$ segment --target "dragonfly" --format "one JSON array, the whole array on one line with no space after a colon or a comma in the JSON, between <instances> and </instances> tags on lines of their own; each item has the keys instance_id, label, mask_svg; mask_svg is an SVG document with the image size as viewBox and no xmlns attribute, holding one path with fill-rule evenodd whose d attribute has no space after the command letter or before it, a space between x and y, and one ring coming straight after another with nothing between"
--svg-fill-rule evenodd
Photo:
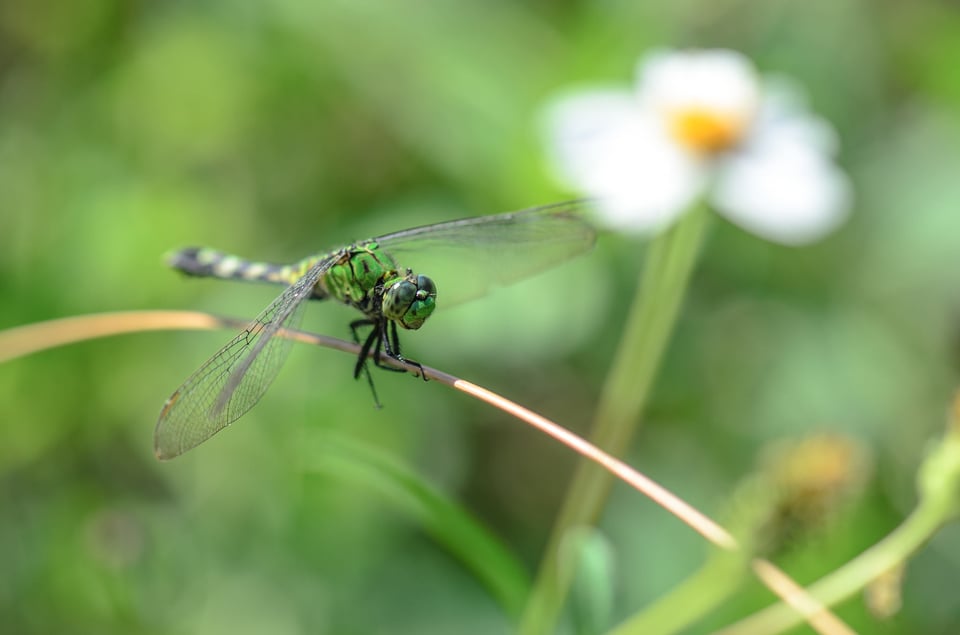
<instances>
[{"instance_id":1,"label":"dragonfly","mask_svg":"<svg viewBox=\"0 0 960 635\"><path fill-rule=\"evenodd\" d=\"M356 308L363 315L349 324L354 341L362 346L352 373L356 379L363 373L374 388L367 362L371 357L375 366L398 371L384 362L384 358L420 365L401 356L398 329L419 330L442 302L448 307L486 294L491 288L517 282L590 250L595 242L595 230L583 215L588 201L573 201L502 214L442 222L399 231L315 254L289 265L250 261L209 248L190 247L174 252L168 259L171 266L188 275L287 285L285 290L235 337L198 368L165 402L155 429L155 455L162 460L172 459L200 444L244 415L262 398L286 361L292 342L283 332L298 327L308 300L332 300ZM418 262L443 284L439 288L433 278L400 265ZM369 326L370 332L361 340L360 331Z\"/></svg>"}]
</instances>

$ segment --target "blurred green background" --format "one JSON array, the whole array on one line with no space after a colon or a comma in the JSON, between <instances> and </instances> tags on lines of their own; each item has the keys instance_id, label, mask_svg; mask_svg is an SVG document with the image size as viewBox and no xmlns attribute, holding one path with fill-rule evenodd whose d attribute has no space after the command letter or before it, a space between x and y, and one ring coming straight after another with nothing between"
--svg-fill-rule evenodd
<instances>
[{"instance_id":1,"label":"blurred green background","mask_svg":"<svg viewBox=\"0 0 960 635\"><path fill-rule=\"evenodd\" d=\"M570 198L546 174L537 112L552 94L580 83L629 83L636 59L653 46L724 46L744 51L764 70L790 75L807 87L812 108L836 124L843 142L842 162L856 184L857 206L851 222L818 246L799 250L773 247L719 220L714 225L630 462L709 513L719 513L769 442L827 430L851 436L874 461L863 496L824 532L778 561L801 581L815 580L895 528L914 503L914 472L957 384L960 325L960 13L954 3L880 1L485 2L281 1L271 3L2 0L0 4L0 328L91 312L136 309L196 309L252 318L279 290L184 278L164 268L162 253L189 244L209 245L259 259L286 261L354 239L439 220L514 209ZM514 620L483 584L408 509L389 478L323 442L334 438L396 461L475 516L532 575L573 467L573 455L520 423L438 385L386 372L375 376L385 407L376 411L365 384L351 380L352 358L331 350L297 347L266 399L236 426L174 462L160 464L152 457L152 431L160 406L173 389L233 334L226 332L163 332L104 339L45 352L0 367L0 630L11 633L508 633ZM438 315L403 341L410 357L490 387L583 433L612 356L643 255L642 243L605 235L594 253L535 281ZM630 489L618 485L601 525L615 563L610 582L612 624L663 594L696 569L707 551L701 539ZM960 603L953 585L960 569L960 533L955 526L937 537L907 568L901 614L885 622L870 616L857 597L837 612L863 633L954 633L960 631ZM728 622L770 602L769 593L755 584L695 632ZM304 327L346 337L350 310L316 303Z\"/></svg>"}]
</instances>

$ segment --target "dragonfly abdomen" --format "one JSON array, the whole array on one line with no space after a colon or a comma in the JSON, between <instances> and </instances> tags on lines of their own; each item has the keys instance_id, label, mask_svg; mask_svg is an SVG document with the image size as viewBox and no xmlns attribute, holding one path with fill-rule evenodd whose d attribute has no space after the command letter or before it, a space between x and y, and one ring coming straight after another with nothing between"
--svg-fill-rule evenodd
<instances>
[{"instance_id":1,"label":"dragonfly abdomen","mask_svg":"<svg viewBox=\"0 0 960 635\"><path fill-rule=\"evenodd\" d=\"M209 248L190 247L174 252L168 256L168 264L174 268L192 276L242 280L280 284L292 284L304 274L306 267L304 262L299 262L293 265L282 265L248 260Z\"/></svg>"}]
</instances>

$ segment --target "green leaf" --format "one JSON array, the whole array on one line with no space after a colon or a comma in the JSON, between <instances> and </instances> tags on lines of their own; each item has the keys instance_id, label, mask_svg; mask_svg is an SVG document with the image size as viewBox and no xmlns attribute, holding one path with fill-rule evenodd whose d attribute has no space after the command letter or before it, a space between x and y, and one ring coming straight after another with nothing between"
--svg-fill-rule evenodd
<instances>
[{"instance_id":1,"label":"green leaf","mask_svg":"<svg viewBox=\"0 0 960 635\"><path fill-rule=\"evenodd\" d=\"M323 431L310 441L310 451L306 452L307 470L322 473L373 489L402 512L407 514L423 526L423 530L464 564L487 588L510 616L518 616L529 591L530 581L523 567L510 551L469 512L428 483L395 457L373 446L330 431Z\"/></svg>"}]
</instances>

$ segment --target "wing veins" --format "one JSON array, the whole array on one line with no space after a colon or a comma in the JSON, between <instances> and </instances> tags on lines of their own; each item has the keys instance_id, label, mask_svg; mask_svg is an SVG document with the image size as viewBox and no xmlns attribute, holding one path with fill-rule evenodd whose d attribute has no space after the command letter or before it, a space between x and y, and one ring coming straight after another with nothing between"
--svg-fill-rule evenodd
<instances>
[{"instance_id":1,"label":"wing veins","mask_svg":"<svg viewBox=\"0 0 960 635\"><path fill-rule=\"evenodd\" d=\"M290 342L274 339L281 328L293 327L300 317L312 290L336 258L332 256L317 263L266 308L242 331L210 358L173 393L162 410L155 432L155 450L159 458L172 458L199 444L240 417L257 403L274 379L290 347Z\"/></svg>"}]
</instances>

